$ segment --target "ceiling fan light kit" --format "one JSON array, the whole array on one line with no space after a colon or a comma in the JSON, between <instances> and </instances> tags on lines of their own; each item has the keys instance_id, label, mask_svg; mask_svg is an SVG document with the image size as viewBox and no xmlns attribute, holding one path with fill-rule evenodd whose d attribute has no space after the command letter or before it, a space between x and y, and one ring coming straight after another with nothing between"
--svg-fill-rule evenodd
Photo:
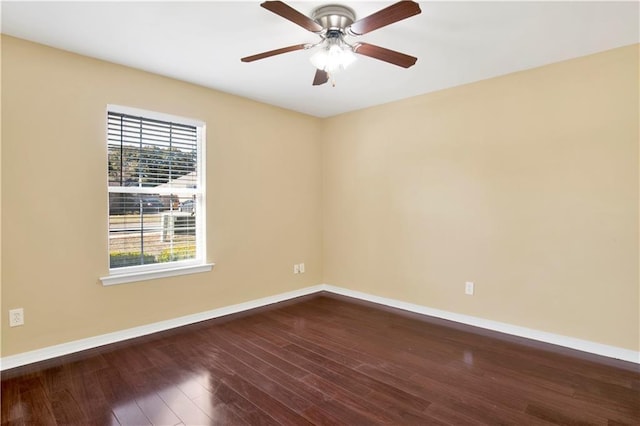
<instances>
[{"instance_id":1,"label":"ceiling fan light kit","mask_svg":"<svg viewBox=\"0 0 640 426\"><path fill-rule=\"evenodd\" d=\"M337 36L335 37L328 37L321 43L320 48L316 53L311 56L310 61L317 69L325 71L331 74L347 68L352 63L356 60L356 57L352 47L345 42L342 36Z\"/></svg>"},{"instance_id":2,"label":"ceiling fan light kit","mask_svg":"<svg viewBox=\"0 0 640 426\"><path fill-rule=\"evenodd\" d=\"M266 1L261 4L262 7L314 33L318 34L321 39L317 44L300 44L273 50L242 58L242 62L250 62L288 52L306 49L317 49L310 59L316 71L312 85L321 85L332 79L335 73L345 69L356 60L356 54L363 55L399 66L407 68L415 64L417 58L395 51L370 44L358 42L351 44L346 41L344 37L356 37L415 15L421 13L419 5L411 0L403 0L357 21L354 11L347 7L339 5L329 5L320 7L314 10L311 18L297 11L281 1Z\"/></svg>"}]
</instances>

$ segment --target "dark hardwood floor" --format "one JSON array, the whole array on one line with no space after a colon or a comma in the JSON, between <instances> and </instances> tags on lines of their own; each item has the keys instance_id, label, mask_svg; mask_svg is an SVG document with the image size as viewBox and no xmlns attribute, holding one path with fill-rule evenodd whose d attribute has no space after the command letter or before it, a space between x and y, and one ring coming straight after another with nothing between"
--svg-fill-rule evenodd
<instances>
[{"instance_id":1,"label":"dark hardwood floor","mask_svg":"<svg viewBox=\"0 0 640 426\"><path fill-rule=\"evenodd\" d=\"M338 424L355 425L391 424L450 425L502 424L521 425L554 424L574 425L593 424L603 425L640 424L640 374L638 365L604 358L394 310L334 296L314 296L245 314L206 322L3 372L1 387L1 419L4 424L52 425L175 425L179 424L272 425Z\"/></svg>"}]
</instances>

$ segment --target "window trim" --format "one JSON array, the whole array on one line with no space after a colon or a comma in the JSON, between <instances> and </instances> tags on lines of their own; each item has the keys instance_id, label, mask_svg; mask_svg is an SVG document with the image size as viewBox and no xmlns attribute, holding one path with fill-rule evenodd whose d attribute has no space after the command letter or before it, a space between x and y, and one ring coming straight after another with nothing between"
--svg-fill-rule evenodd
<instances>
[{"instance_id":1,"label":"window trim","mask_svg":"<svg viewBox=\"0 0 640 426\"><path fill-rule=\"evenodd\" d=\"M180 267L176 265L153 271L154 270L149 270L141 272L132 272L113 274L100 278L103 286L107 286L156 279L177 276L211 271L215 263L202 263L200 264L195 264Z\"/></svg>"},{"instance_id":2,"label":"window trim","mask_svg":"<svg viewBox=\"0 0 640 426\"><path fill-rule=\"evenodd\" d=\"M160 264L140 265L116 268L109 268L109 275L99 278L104 286L168 277L210 271L215 264L206 262L206 168L203 163L206 158L206 123L200 120L120 105L108 104L105 113L105 118L111 113L123 114L158 120L183 124L196 127L198 132L197 172L200 182L200 203L198 210L199 214L195 215L196 223L196 248L197 258ZM105 140L108 140L108 126L105 122ZM107 237L109 232L109 215L107 214ZM129 192L129 188L120 188L121 192ZM107 265L109 265L109 254L107 249ZM109 193L108 178L107 172L107 193ZM107 211L108 213L108 196L107 198ZM145 192L144 188L141 192Z\"/></svg>"}]
</instances>

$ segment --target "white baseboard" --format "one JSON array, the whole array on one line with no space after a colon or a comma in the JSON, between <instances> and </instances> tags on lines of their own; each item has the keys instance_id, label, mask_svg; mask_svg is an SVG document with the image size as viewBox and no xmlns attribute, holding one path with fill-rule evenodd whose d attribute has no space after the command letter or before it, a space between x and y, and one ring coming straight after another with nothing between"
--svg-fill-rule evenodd
<instances>
[{"instance_id":1,"label":"white baseboard","mask_svg":"<svg viewBox=\"0 0 640 426\"><path fill-rule=\"evenodd\" d=\"M255 300L185 316L96 336L9 356L0 358L0 371L5 370L77 352L146 335L232 314L257 308L311 294L324 290L324 286L318 285Z\"/></svg>"},{"instance_id":2,"label":"white baseboard","mask_svg":"<svg viewBox=\"0 0 640 426\"><path fill-rule=\"evenodd\" d=\"M516 336L557 345L586 352L640 364L640 352L550 333L471 316L449 312L351 290L327 284L318 285L216 309L101 335L0 358L0 371L9 369L130 339L195 323L257 308L303 296L325 291L411 312L452 321Z\"/></svg>"},{"instance_id":3,"label":"white baseboard","mask_svg":"<svg viewBox=\"0 0 640 426\"><path fill-rule=\"evenodd\" d=\"M552 344L590 353L640 364L640 352L552 333L537 330L471 316L440 310L396 300L372 295L335 286L324 284L322 288L329 292L411 312L438 318L520 337Z\"/></svg>"}]
</instances>

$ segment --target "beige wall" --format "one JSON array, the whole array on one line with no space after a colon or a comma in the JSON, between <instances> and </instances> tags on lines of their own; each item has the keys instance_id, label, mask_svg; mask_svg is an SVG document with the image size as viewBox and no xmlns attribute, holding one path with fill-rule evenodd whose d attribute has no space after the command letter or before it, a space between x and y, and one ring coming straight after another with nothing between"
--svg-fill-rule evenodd
<instances>
[{"instance_id":1,"label":"beige wall","mask_svg":"<svg viewBox=\"0 0 640 426\"><path fill-rule=\"evenodd\" d=\"M636 45L422 96L329 119L323 123L324 282L382 296L449 311L639 351L638 209L639 137L638 45ZM464 281L476 282L476 295L464 296Z\"/></svg>"},{"instance_id":2,"label":"beige wall","mask_svg":"<svg viewBox=\"0 0 640 426\"><path fill-rule=\"evenodd\" d=\"M638 350L638 204L638 52L637 45L323 120L287 111L215 91L2 36L2 322L2 356L9 355L259 298L324 282L395 299L631 349ZM105 287L97 279L107 273L105 107L109 102L207 121L208 260L218 265L209 273ZM7 309L24 306L26 325L8 329ZM468 279L476 282L476 296L463 296L463 286ZM292 275L292 263L306 262L305 275Z\"/></svg>"},{"instance_id":3,"label":"beige wall","mask_svg":"<svg viewBox=\"0 0 640 426\"><path fill-rule=\"evenodd\" d=\"M318 119L162 77L68 53L8 37L2 37L2 257L2 356L199 312L321 283L321 181ZM207 260L217 263L212 272L103 288L97 278L108 274L105 116L107 104L118 104L198 119L207 122L207 196ZM7 309L25 307L25 326L8 329ZM305 262L306 274L292 275L293 263Z\"/></svg>"}]
</instances>

